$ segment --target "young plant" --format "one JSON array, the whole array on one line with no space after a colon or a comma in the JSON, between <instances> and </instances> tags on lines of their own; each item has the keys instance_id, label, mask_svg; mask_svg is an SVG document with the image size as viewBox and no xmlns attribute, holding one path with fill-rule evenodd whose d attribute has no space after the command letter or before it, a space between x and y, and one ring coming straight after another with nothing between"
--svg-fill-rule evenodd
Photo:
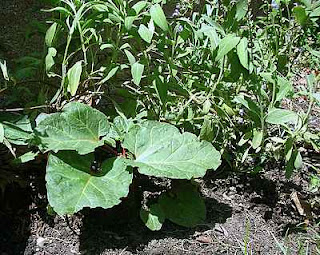
<instances>
[{"instance_id":1,"label":"young plant","mask_svg":"<svg viewBox=\"0 0 320 255\"><path fill-rule=\"evenodd\" d=\"M126 119L115 118L114 123L110 123L102 112L84 104L74 102L66 105L62 112L39 116L35 133L35 141L43 153L50 151L48 159L46 178L49 203L59 215L75 213L85 207L96 208L94 207L110 208L120 203L122 198L126 197L136 169L141 174L149 176L188 180L203 177L208 169L216 169L220 164L220 154L209 142L201 141L193 134L186 132L182 133L175 127L169 124L155 121L142 121L138 123L133 123ZM142 213L142 218L150 229L155 230L161 228L159 224L154 225L154 216L163 219L167 218L176 223L186 226L193 226L205 218L205 208L202 199L189 184L175 188L176 198L164 194L159 198L159 202L151 206L149 211ZM94 152L97 147L105 148L114 155L107 157L98 169L92 166L95 159ZM116 142L121 144L121 152L117 153ZM175 205L179 200L179 206Z\"/></svg>"},{"instance_id":2,"label":"young plant","mask_svg":"<svg viewBox=\"0 0 320 255\"><path fill-rule=\"evenodd\" d=\"M48 79L60 87L51 98L49 105L56 113L38 115L35 130L19 128L28 134L24 143L38 146L43 153L49 152L46 177L49 203L59 215L74 213L85 207L96 207L109 208L120 203L122 198L128 195L130 185L138 173L149 176L188 180L202 177L208 169L216 169L221 163L220 155L233 169L259 172L269 160L281 160L285 162L286 176L290 177L294 169L299 169L303 163L299 148L305 141L319 151L319 136L308 129L308 122L313 105L317 102L316 77L308 76L309 90L296 92L292 84L293 60L303 54L295 50L305 43L311 55L318 56L316 37L309 46L306 40L315 28L318 6L305 1L299 7L292 7L288 1L277 1L271 6L266 2L261 7L263 15L253 10L247 0L214 2L203 5L182 17L168 18L162 8L162 2L60 0L54 2L54 8L47 10L52 13L52 21L46 33L45 41L47 48L45 62ZM165 218L184 226L194 226L205 218L205 206L195 187L188 182L177 182L169 192L161 194L157 202L141 209L140 217L150 229L159 230ZM284 100L303 95L310 101L307 113L299 113L283 105ZM14 125L6 120L0 120L0 138L12 141L9 130ZM95 157L95 150L106 150L105 160L100 164ZM8 79L5 64L1 62L4 78ZM108 116L88 105L100 107ZM303 19L303 10L308 18Z\"/></svg>"}]
</instances>

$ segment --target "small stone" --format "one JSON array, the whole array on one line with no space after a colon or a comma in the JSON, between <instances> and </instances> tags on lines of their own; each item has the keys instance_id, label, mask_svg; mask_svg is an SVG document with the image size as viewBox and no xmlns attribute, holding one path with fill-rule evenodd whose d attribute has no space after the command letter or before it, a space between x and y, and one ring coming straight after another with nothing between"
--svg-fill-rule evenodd
<instances>
[{"instance_id":1,"label":"small stone","mask_svg":"<svg viewBox=\"0 0 320 255\"><path fill-rule=\"evenodd\" d=\"M236 187L233 187L233 186L228 189L231 191L236 191Z\"/></svg>"},{"instance_id":2,"label":"small stone","mask_svg":"<svg viewBox=\"0 0 320 255\"><path fill-rule=\"evenodd\" d=\"M38 237L36 241L37 245L38 246L42 248L43 248L45 244L47 241L47 239L42 237Z\"/></svg>"},{"instance_id":3,"label":"small stone","mask_svg":"<svg viewBox=\"0 0 320 255\"><path fill-rule=\"evenodd\" d=\"M232 199L224 193L222 194L224 195L222 195L224 199L231 201Z\"/></svg>"},{"instance_id":4,"label":"small stone","mask_svg":"<svg viewBox=\"0 0 320 255\"><path fill-rule=\"evenodd\" d=\"M196 239L198 242L205 243L212 243L213 241L212 237L204 235L199 235L201 236L196 237Z\"/></svg>"}]
</instances>

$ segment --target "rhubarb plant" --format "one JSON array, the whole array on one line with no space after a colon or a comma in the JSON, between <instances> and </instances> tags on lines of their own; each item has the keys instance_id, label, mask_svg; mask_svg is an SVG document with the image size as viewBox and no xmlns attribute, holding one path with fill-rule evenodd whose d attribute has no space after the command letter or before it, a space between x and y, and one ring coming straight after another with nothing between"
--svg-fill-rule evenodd
<instances>
[{"instance_id":1,"label":"rhubarb plant","mask_svg":"<svg viewBox=\"0 0 320 255\"><path fill-rule=\"evenodd\" d=\"M35 130L35 140L42 152L49 152L48 162L46 172L46 182L49 202L53 209L60 215L76 213L85 207L93 208L97 207L110 208L120 203L122 198L126 197L129 192L129 187L133 180L135 171L148 176L190 180L196 178L203 177L208 169L216 170L220 163L220 154L208 141L201 141L193 134L187 132L181 133L177 128L170 124L147 120L129 124L129 120L124 119L122 123L127 123L129 128L119 128L119 119L115 119L114 123L109 122L105 114L87 105L76 102L71 102L64 107L62 112L40 115L37 120L37 126ZM205 219L205 206L200 196L190 183L174 189L175 197L165 193L160 196L158 203L151 205L149 209L142 209L141 218L151 230L159 230L165 218L184 226L194 226ZM111 152L112 157L107 157L98 168L91 167L95 160L94 152L99 146ZM117 152L116 144L121 144L120 153Z\"/></svg>"}]
</instances>

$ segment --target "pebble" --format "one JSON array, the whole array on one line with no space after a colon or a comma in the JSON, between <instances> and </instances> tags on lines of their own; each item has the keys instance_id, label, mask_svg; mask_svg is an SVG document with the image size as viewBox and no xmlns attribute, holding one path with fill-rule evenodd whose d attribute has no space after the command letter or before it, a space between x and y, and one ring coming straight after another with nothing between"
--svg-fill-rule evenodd
<instances>
[{"instance_id":1,"label":"pebble","mask_svg":"<svg viewBox=\"0 0 320 255\"><path fill-rule=\"evenodd\" d=\"M42 237L38 237L36 241L37 245L38 246L42 248L43 248L45 244L47 241L47 239Z\"/></svg>"}]
</instances>

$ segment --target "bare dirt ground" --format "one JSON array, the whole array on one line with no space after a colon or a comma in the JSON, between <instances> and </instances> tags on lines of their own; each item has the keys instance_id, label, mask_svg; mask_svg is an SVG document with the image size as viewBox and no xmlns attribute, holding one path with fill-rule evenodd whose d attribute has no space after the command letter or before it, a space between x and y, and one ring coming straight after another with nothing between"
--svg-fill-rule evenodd
<instances>
[{"instance_id":1,"label":"bare dirt ground","mask_svg":"<svg viewBox=\"0 0 320 255\"><path fill-rule=\"evenodd\" d=\"M7 185L0 198L0 255L23 254L49 255L90 254L122 255L141 254L252 254L317 254L316 246L320 247L319 224L320 208L319 194L310 192L309 185L311 168L305 167L290 180L285 179L282 165L271 165L256 176L231 173L227 171L209 172L205 178L199 182L199 187L207 206L207 222L189 230L166 221L162 230L157 232L149 231L143 224L138 216L140 205L141 190L127 199L120 205L108 210L85 210L73 216L63 217L48 214L44 183L45 164L40 161L13 168L9 163L10 155L3 149L4 153L0 157L0 171L14 171L18 182ZM14 64L11 60L34 52L42 47L41 35L37 32L33 34L31 22L33 18L41 20L40 5L34 0L0 0L0 58L8 59L10 66ZM304 158L319 161L319 155L306 150ZM156 180L146 178L144 185L152 191ZM314 115L317 122L319 115ZM297 201L302 204L299 209ZM303 206L304 213L299 212Z\"/></svg>"},{"instance_id":2,"label":"bare dirt ground","mask_svg":"<svg viewBox=\"0 0 320 255\"><path fill-rule=\"evenodd\" d=\"M58 216L51 216L47 213L43 172L45 165L33 163L27 166L28 171L19 175L29 183L28 187L22 188L16 185L11 185L7 188L1 203L1 219L0 248L1 254L134 254L244 254L246 248L247 254L282 254L280 246L289 247L291 252L286 254L298 254L300 249L308 247L308 252L302 254L317 254L316 247L319 243L319 237L315 234L320 229L313 223L319 221L320 210L319 206L313 206L308 216L300 215L292 198L292 194L298 193L302 202L306 202L310 206L317 196L308 191L309 181L308 168L296 174L292 180L286 180L280 167L274 166L257 176L251 176L224 172L211 172L199 183L201 191L207 206L207 221L193 229L188 229L166 222L162 230L157 232L149 231L138 218L139 204L138 199L143 192L138 190L136 195L130 197L120 205L110 210L85 210L75 215L63 218ZM143 185L153 192L155 179L145 179Z\"/></svg>"}]
</instances>

